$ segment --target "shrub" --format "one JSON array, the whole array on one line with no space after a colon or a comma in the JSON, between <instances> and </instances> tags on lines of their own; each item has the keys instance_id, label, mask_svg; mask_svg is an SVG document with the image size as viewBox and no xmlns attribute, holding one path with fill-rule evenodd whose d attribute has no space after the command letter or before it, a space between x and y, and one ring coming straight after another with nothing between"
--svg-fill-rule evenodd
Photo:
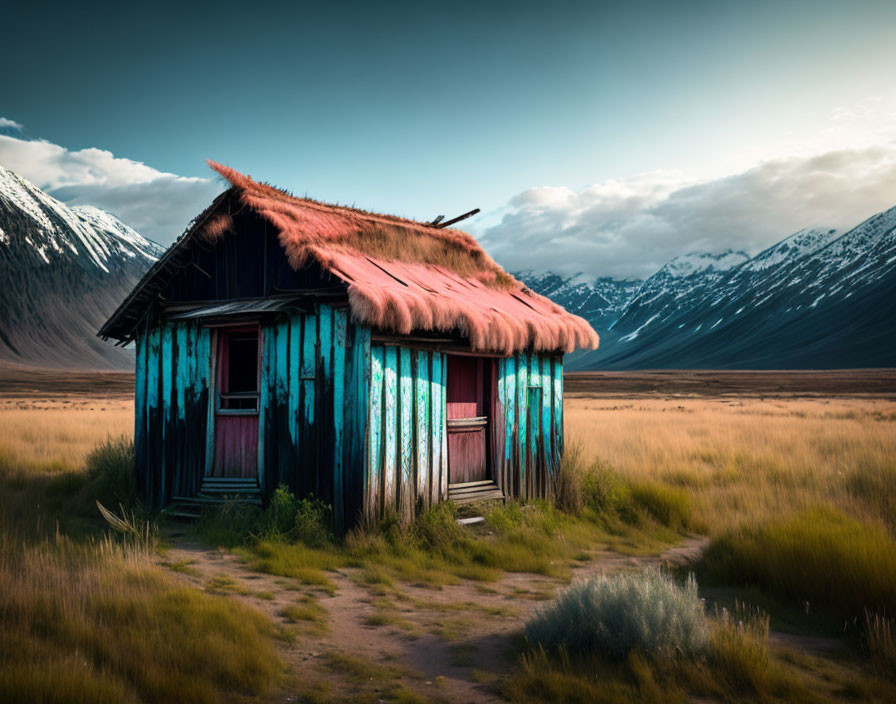
<instances>
[{"instance_id":1,"label":"shrub","mask_svg":"<svg viewBox=\"0 0 896 704\"><path fill-rule=\"evenodd\" d=\"M321 500L311 496L295 502L295 507L292 532L289 537L310 547L320 548L334 540L332 509Z\"/></svg>"},{"instance_id":2,"label":"shrub","mask_svg":"<svg viewBox=\"0 0 896 704\"><path fill-rule=\"evenodd\" d=\"M622 659L634 652L670 658L678 653L691 653L702 649L707 643L709 629L702 600L698 597L696 580L690 575L684 586L680 586L665 575L655 570L646 570L639 574L623 574L600 577L574 585L551 604L539 612L526 626L526 634L530 641L547 649L564 649L571 654L596 652L614 659Z\"/></svg>"},{"instance_id":3,"label":"shrub","mask_svg":"<svg viewBox=\"0 0 896 704\"><path fill-rule=\"evenodd\" d=\"M135 481L135 451L133 441L125 436L110 438L90 452L86 459L88 482L88 490L91 499L99 501L107 506L117 506L121 504L128 506L134 505L136 492Z\"/></svg>"},{"instance_id":4,"label":"shrub","mask_svg":"<svg viewBox=\"0 0 896 704\"><path fill-rule=\"evenodd\" d=\"M238 501L232 501L204 509L197 528L199 535L208 542L225 547L232 547L265 540L285 540L301 542L310 547L321 547L333 541L332 516L331 508L313 496L300 500L284 485L280 485L275 491L265 509Z\"/></svg>"},{"instance_id":5,"label":"shrub","mask_svg":"<svg viewBox=\"0 0 896 704\"><path fill-rule=\"evenodd\" d=\"M761 525L732 531L714 540L707 551L703 562L711 577L724 582L753 584L779 597L818 606L842 618L861 617L866 608L883 613L896 613L896 541L882 527L859 522L831 509L806 510L796 516L769 521Z\"/></svg>"},{"instance_id":6,"label":"shrub","mask_svg":"<svg viewBox=\"0 0 896 704\"><path fill-rule=\"evenodd\" d=\"M416 545L424 549L441 553L461 546L467 539L463 529L456 521L456 506L450 502L444 502L420 512L411 527L411 534Z\"/></svg>"}]
</instances>

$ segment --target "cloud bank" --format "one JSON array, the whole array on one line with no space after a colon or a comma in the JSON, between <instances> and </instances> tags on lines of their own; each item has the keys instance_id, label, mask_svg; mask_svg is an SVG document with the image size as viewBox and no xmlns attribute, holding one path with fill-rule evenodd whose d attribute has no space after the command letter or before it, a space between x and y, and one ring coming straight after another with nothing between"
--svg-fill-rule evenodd
<instances>
[{"instance_id":1,"label":"cloud bank","mask_svg":"<svg viewBox=\"0 0 896 704\"><path fill-rule=\"evenodd\" d=\"M848 228L877 212L896 205L896 143L768 161L744 172L709 181L693 182L677 172L658 172L596 184L578 191L565 187L537 187L522 192L509 201L499 223L480 233L480 241L501 264L511 270L553 271L570 274L584 272L598 276L647 277L674 256L694 251L718 252L730 248L756 253L807 226Z\"/></svg>"},{"instance_id":2,"label":"cloud bank","mask_svg":"<svg viewBox=\"0 0 896 704\"><path fill-rule=\"evenodd\" d=\"M2 116L0 116L0 130L5 130L9 131L22 132L24 128L21 124L15 121Z\"/></svg>"},{"instance_id":3,"label":"cloud bank","mask_svg":"<svg viewBox=\"0 0 896 704\"><path fill-rule=\"evenodd\" d=\"M188 222L204 208L224 187L213 179L188 177L159 171L140 162L114 156L111 152L94 148L73 151L44 140L31 140L0 134L0 164L24 177L63 202L78 205L93 205L112 213L143 235L166 246L182 233ZM12 120L0 119L15 124Z\"/></svg>"}]
</instances>

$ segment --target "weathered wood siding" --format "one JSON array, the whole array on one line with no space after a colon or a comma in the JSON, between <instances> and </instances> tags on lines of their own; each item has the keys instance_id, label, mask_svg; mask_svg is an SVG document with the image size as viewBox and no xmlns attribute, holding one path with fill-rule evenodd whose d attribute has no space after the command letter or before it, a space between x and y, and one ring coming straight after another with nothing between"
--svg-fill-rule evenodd
<instances>
[{"instance_id":1,"label":"weathered wood siding","mask_svg":"<svg viewBox=\"0 0 896 704\"><path fill-rule=\"evenodd\" d=\"M496 373L497 379L493 460L494 479L508 498L523 500L550 496L553 480L559 470L563 447L562 384L562 357L521 353L515 357L498 359Z\"/></svg>"},{"instance_id":2,"label":"weathered wood siding","mask_svg":"<svg viewBox=\"0 0 896 704\"><path fill-rule=\"evenodd\" d=\"M151 329L138 337L136 343L135 404L136 487L144 501L152 507L163 507L174 496L190 496L198 489L204 470L209 401L210 355L210 331L192 323L182 323L177 325L167 324Z\"/></svg>"},{"instance_id":3,"label":"weathered wood siding","mask_svg":"<svg viewBox=\"0 0 896 704\"><path fill-rule=\"evenodd\" d=\"M438 351L375 344L370 352L369 405L367 413L367 454L365 468L364 505L367 515L376 516L386 511L394 511L405 520L409 520L419 508L431 505L447 497L448 478L445 385L446 356Z\"/></svg>"},{"instance_id":4,"label":"weathered wood siding","mask_svg":"<svg viewBox=\"0 0 896 704\"><path fill-rule=\"evenodd\" d=\"M408 521L419 509L447 499L449 482L446 399L447 356L440 351L371 343L370 329L351 323L346 308L318 304L309 311L261 324L262 365L259 406L258 474L262 493L267 496L283 483L299 496L315 495L333 507L338 528L351 526L365 513L373 517L392 510ZM194 496L212 460L214 412L209 396L213 379L212 330L193 323L166 323L141 334L137 340L135 415L138 490L149 506L163 507L175 496ZM489 438L489 473L508 498L524 500L548 496L563 453L562 357L521 353L513 358L495 358Z\"/></svg>"},{"instance_id":5,"label":"weathered wood siding","mask_svg":"<svg viewBox=\"0 0 896 704\"><path fill-rule=\"evenodd\" d=\"M313 495L333 506L337 527L353 524L360 514L363 482L364 447L370 350L369 330L350 323L347 309L318 304L312 312L294 315L278 322L262 325L262 368L260 394L259 478L263 494L269 495L279 484L286 484L298 497Z\"/></svg>"}]
</instances>

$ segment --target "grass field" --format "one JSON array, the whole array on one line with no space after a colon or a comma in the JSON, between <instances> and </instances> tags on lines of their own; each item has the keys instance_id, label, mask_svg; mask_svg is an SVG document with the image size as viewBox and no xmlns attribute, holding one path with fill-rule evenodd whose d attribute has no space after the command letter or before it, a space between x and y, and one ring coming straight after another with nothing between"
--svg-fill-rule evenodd
<instances>
[{"instance_id":1,"label":"grass field","mask_svg":"<svg viewBox=\"0 0 896 704\"><path fill-rule=\"evenodd\" d=\"M448 512L434 513L408 530L387 524L333 543L310 508L292 504L284 514L210 516L196 529L162 525L161 539L110 536L92 501L109 490L96 478L111 458L91 453L97 445L132 432L133 410L122 380L106 379L101 394L71 385L59 396L32 380L7 384L0 410L0 697L12 701L223 701L298 697L298 701L468 701L497 696L513 701L665 701L670 700L891 701L896 695L896 395L891 374L869 372L856 379L756 376L697 373L569 378L565 414L568 449L558 506L510 506L488 513L484 527L458 530ZM612 662L592 653L542 651L521 640L526 619L574 578L646 565L652 555L696 533L710 539L706 553L690 566L711 609L750 609L746 627L711 614L705 654L661 660L640 654Z\"/></svg>"}]
</instances>

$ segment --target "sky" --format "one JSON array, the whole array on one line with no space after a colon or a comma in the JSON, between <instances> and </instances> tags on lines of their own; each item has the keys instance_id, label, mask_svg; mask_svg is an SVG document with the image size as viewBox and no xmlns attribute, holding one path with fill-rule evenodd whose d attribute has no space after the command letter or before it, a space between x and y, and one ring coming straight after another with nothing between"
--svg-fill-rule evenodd
<instances>
[{"instance_id":1,"label":"sky","mask_svg":"<svg viewBox=\"0 0 896 704\"><path fill-rule=\"evenodd\" d=\"M424 220L480 208L484 213L464 224L506 268L644 278L676 254L733 248L755 253L804 226L849 227L896 201L896 2L810 0L785 2L570 2L234 3L214 3L18 4L5 12L0 34L5 69L0 76L0 162L67 202L101 206L161 244L169 244L223 186L204 165L209 157L301 195Z\"/></svg>"}]
</instances>

